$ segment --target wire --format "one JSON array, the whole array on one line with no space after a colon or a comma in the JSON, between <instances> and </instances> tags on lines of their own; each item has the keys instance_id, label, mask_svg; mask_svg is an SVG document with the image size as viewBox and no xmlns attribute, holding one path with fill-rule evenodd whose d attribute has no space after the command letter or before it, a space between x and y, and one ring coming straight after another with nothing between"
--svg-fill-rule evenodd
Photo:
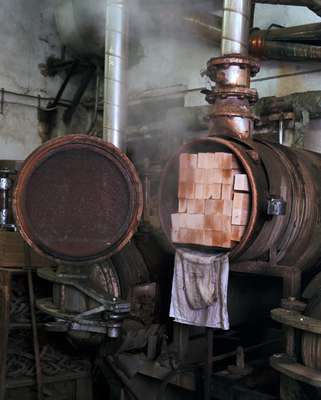
<instances>
[{"instance_id":1,"label":"wire","mask_svg":"<svg viewBox=\"0 0 321 400\"><path fill-rule=\"evenodd\" d=\"M55 99L52 97L43 97L40 95L33 95L26 93L22 93L11 90L9 90L2 88L3 93L6 94L15 95L15 96L28 98L35 99L38 101L52 101ZM71 103L71 100L64 99L63 98L62 103Z\"/></svg>"},{"instance_id":2,"label":"wire","mask_svg":"<svg viewBox=\"0 0 321 400\"><path fill-rule=\"evenodd\" d=\"M261 78L259 78L251 80L251 82L258 82L270 80L275 79L279 79L283 78L296 76L309 74L316 73L320 73L321 71L320 67L319 69L302 71L293 73L279 75Z\"/></svg>"},{"instance_id":3,"label":"wire","mask_svg":"<svg viewBox=\"0 0 321 400\"><path fill-rule=\"evenodd\" d=\"M5 104L10 105L14 105L28 107L39 109L39 100L37 97L37 103L29 103L21 101L14 101L6 100L5 97L2 101L5 106ZM69 103L66 103L66 101L62 102L59 102L58 105L64 107L69 107ZM27 97L29 96L24 96L21 94L9 93L9 94L14 96L21 97ZM41 100L46 101L50 101L50 99L48 98L41 98ZM8 93L7 91L3 92L8 94ZM31 98L36 98L35 96Z\"/></svg>"},{"instance_id":4,"label":"wire","mask_svg":"<svg viewBox=\"0 0 321 400\"><path fill-rule=\"evenodd\" d=\"M21 102L7 101L5 100L2 102L6 105L12 105L28 107L33 108L38 108L38 106L34 104L30 104Z\"/></svg>"},{"instance_id":5,"label":"wire","mask_svg":"<svg viewBox=\"0 0 321 400\"><path fill-rule=\"evenodd\" d=\"M321 68L317 68L319 69L310 70L306 70L298 72L291 73L278 75L264 77L260 78L252 79L251 82L261 82L276 79L286 78L290 77L303 75L310 74L319 73L321 72ZM195 92L199 92L205 88L203 87L198 87L192 89L180 90L175 92L171 92L170 95L179 94L185 94ZM155 98L160 97L164 97L164 95L147 95L144 97L142 97L142 99Z\"/></svg>"}]
</instances>

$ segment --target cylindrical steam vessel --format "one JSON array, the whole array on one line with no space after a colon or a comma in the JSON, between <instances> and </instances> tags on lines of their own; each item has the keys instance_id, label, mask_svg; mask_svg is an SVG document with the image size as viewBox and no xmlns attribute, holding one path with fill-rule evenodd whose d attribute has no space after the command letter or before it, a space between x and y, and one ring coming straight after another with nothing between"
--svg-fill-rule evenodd
<instances>
[{"instance_id":1,"label":"cylindrical steam vessel","mask_svg":"<svg viewBox=\"0 0 321 400\"><path fill-rule=\"evenodd\" d=\"M210 117L210 136L186 143L168 163L163 175L160 193L160 216L163 229L169 239L171 232L171 215L178 211L178 190L179 156L184 153L232 153L239 164L242 173L247 175L249 186L249 216L244 233L239 243L232 247L230 255L231 261L261 261L272 267L279 266L289 267L293 266L302 271L318 265L321 261L321 249L319 243L321 239L321 183L319 177L321 173L321 155L303 150L289 148L266 141L256 140L252 137L255 116L251 107L257 100L257 93L255 89L250 88L250 79L259 72L260 67L256 60L248 56L248 34L250 27L251 1L225 0L224 7L222 46L222 56L211 59L207 65L207 76L217 84L206 92L207 101L213 105Z\"/></svg>"},{"instance_id":2,"label":"cylindrical steam vessel","mask_svg":"<svg viewBox=\"0 0 321 400\"><path fill-rule=\"evenodd\" d=\"M177 191L178 183L178 162L180 153L208 153L220 151L233 153L237 158L248 176L251 190L251 208L250 219L245 233L240 243L231 251L231 261L260 260L269 262L274 265L294 266L303 270L313 267L321 261L321 249L319 245L321 238L321 223L320 219L321 211L321 183L319 178L321 171L321 155L303 150L293 149L263 141L244 141L235 138L221 137L209 137L202 139L196 140L183 146L179 151L168 163L162 179L160 198L160 213L163 230L170 240L171 220L171 214L176 212L178 205Z\"/></svg>"}]
</instances>

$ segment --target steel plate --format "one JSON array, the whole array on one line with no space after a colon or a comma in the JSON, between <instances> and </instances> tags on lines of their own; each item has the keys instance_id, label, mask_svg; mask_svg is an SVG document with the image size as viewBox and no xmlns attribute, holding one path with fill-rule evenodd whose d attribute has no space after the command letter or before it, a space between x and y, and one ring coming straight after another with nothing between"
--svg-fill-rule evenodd
<instances>
[{"instance_id":1,"label":"steel plate","mask_svg":"<svg viewBox=\"0 0 321 400\"><path fill-rule=\"evenodd\" d=\"M104 259L116 253L129 241L137 227L142 211L142 188L134 167L127 157L114 146L99 139L82 135L72 135L52 140L39 148L27 158L20 172L14 194L14 213L19 231L30 246L43 255L65 263L87 263Z\"/></svg>"}]
</instances>

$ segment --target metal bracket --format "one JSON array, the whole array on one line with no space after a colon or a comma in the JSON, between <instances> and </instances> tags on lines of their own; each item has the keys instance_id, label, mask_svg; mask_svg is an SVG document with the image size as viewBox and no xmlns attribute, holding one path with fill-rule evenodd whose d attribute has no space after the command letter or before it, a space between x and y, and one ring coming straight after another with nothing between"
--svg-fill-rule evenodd
<instances>
[{"instance_id":1,"label":"metal bracket","mask_svg":"<svg viewBox=\"0 0 321 400\"><path fill-rule=\"evenodd\" d=\"M76 289L81 293L98 303L95 307L81 313L73 313L64 311L54 304L53 299L42 299L37 301L37 305L39 309L55 318L56 322L47 326L48 330L53 331L65 332L70 330L73 331L81 331L107 334L111 338L117 338L120 334L122 323L130 311L130 304L125 300L111 296L106 293L102 293L89 285L83 276L78 277L77 274L62 274L56 271L52 268L43 268L42 271L38 271L38 276L53 283L70 286Z\"/></svg>"},{"instance_id":2,"label":"metal bracket","mask_svg":"<svg viewBox=\"0 0 321 400\"><path fill-rule=\"evenodd\" d=\"M75 276L69 275L60 274L50 267L46 267L38 270L37 274L39 277L48 281L62 285L65 285L73 287L96 302L103 306L105 311L115 313L126 314L130 312L130 304L125 300L118 298L116 298L103 292L99 291L95 288L91 287L86 280L85 282L82 275L79 280L77 273Z\"/></svg>"},{"instance_id":3,"label":"metal bracket","mask_svg":"<svg viewBox=\"0 0 321 400\"><path fill-rule=\"evenodd\" d=\"M271 216L281 216L286 214L286 203L282 198L273 196L268 200L267 209L267 214Z\"/></svg>"}]
</instances>

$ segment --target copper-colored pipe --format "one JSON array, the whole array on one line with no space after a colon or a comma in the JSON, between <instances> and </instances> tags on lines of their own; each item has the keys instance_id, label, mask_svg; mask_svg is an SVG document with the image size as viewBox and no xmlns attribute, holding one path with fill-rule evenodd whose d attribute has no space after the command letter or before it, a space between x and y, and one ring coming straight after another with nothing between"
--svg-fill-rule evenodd
<instances>
[{"instance_id":1,"label":"copper-colored pipe","mask_svg":"<svg viewBox=\"0 0 321 400\"><path fill-rule=\"evenodd\" d=\"M256 29L253 31L251 36L255 35L258 32L266 37L267 40L288 41L295 42L308 43L310 44L321 41L321 23L315 23L311 24L308 24L290 27L282 28L276 28L265 30L260 30Z\"/></svg>"},{"instance_id":2,"label":"copper-colored pipe","mask_svg":"<svg viewBox=\"0 0 321 400\"><path fill-rule=\"evenodd\" d=\"M255 90L250 88L250 78L254 76L259 70L259 66L256 61L248 56L249 44L249 36L252 6L251 0L224 0L221 48L222 56L211 59L207 65L207 74L212 81L216 84L212 91L207 94L207 100L213 107L210 115L209 132L209 136L229 136L246 140L251 138L254 126L254 114L252 113L250 105L257 100L257 94Z\"/></svg>"},{"instance_id":3,"label":"copper-colored pipe","mask_svg":"<svg viewBox=\"0 0 321 400\"><path fill-rule=\"evenodd\" d=\"M251 54L257 57L262 58L280 60L302 61L313 60L317 61L321 60L321 47L319 46L308 45L304 44L287 42L282 42L265 40L261 37L253 37L250 42Z\"/></svg>"},{"instance_id":4,"label":"copper-colored pipe","mask_svg":"<svg viewBox=\"0 0 321 400\"><path fill-rule=\"evenodd\" d=\"M321 23L315 23L311 24L308 24L291 27L279 28L275 28L267 30L261 30L255 29L251 34L251 38L257 36L258 32L268 40L274 41L282 41L301 42L312 44L312 43L321 41ZM218 16L207 13L197 12L199 13L193 13L187 14L182 17L183 21L183 26L191 32L196 34L203 39L211 43L220 44L222 35L222 18Z\"/></svg>"},{"instance_id":5,"label":"copper-colored pipe","mask_svg":"<svg viewBox=\"0 0 321 400\"><path fill-rule=\"evenodd\" d=\"M311 24L279 29L263 30L254 30L250 37L250 54L261 58L292 61L321 60L321 47L309 44L299 43L294 43L305 41L309 43L314 42L321 41L321 23ZM222 19L217 16L205 13L194 13L183 16L184 26L189 30L208 42L219 45L222 37Z\"/></svg>"}]
</instances>

